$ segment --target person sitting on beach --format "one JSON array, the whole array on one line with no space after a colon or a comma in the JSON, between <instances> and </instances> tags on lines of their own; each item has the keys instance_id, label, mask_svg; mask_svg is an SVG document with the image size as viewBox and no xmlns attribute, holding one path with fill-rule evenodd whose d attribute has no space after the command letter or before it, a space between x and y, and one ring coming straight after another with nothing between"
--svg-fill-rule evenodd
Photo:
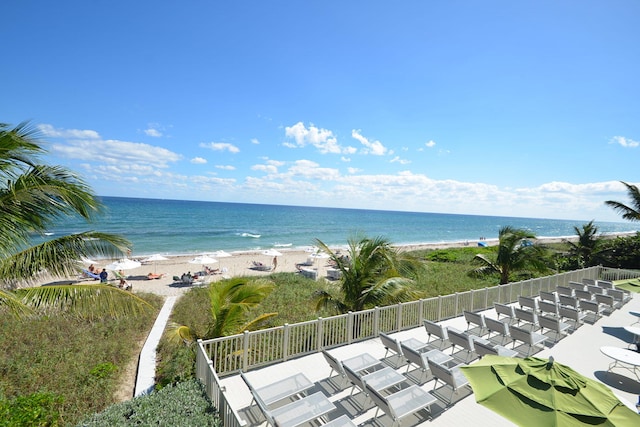
<instances>
[{"instance_id":1,"label":"person sitting on beach","mask_svg":"<svg viewBox=\"0 0 640 427\"><path fill-rule=\"evenodd\" d=\"M205 274L208 275L212 275L217 273L221 270L217 269L213 269L207 266L205 266Z\"/></svg>"},{"instance_id":2,"label":"person sitting on beach","mask_svg":"<svg viewBox=\"0 0 640 427\"><path fill-rule=\"evenodd\" d=\"M99 275L100 277L100 283L107 283L108 277L108 272L103 268Z\"/></svg>"},{"instance_id":3,"label":"person sitting on beach","mask_svg":"<svg viewBox=\"0 0 640 427\"><path fill-rule=\"evenodd\" d=\"M98 274L96 272L96 266L95 268L94 264L92 264L88 267L88 271L94 274Z\"/></svg>"}]
</instances>

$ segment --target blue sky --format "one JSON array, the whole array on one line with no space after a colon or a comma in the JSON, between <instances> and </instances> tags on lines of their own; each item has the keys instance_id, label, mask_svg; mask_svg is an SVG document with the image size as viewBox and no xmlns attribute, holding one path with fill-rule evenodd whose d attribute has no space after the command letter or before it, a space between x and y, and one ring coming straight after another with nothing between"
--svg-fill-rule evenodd
<instances>
[{"instance_id":1,"label":"blue sky","mask_svg":"<svg viewBox=\"0 0 640 427\"><path fill-rule=\"evenodd\" d=\"M620 216L604 205L605 200L629 201L620 180L637 184L640 154L639 1L350 1L53 1L4 2L0 7L3 16L0 121L14 125L27 120L40 129L49 151L47 162L69 166L83 176L99 195L359 208L606 221L621 221Z\"/></svg>"}]
</instances>

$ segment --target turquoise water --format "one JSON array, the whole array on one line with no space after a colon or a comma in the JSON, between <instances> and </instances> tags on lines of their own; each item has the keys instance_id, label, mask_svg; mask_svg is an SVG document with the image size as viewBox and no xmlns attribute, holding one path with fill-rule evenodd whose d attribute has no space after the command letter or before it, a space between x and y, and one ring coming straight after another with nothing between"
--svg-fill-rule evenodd
<instances>
[{"instance_id":1,"label":"turquoise water","mask_svg":"<svg viewBox=\"0 0 640 427\"><path fill-rule=\"evenodd\" d=\"M344 246L348 237L360 232L368 236L384 236L395 244L407 244L476 241L482 236L489 239L497 238L498 230L506 225L530 230L540 237L575 236L574 226L581 227L586 221L576 221L543 219L366 210L186 201L104 197L103 201L107 208L106 213L89 225L80 221L67 220L50 229L51 237L90 230L120 234L133 242L133 255L160 253L173 255L212 252L217 250L236 251L265 249L280 245L284 248L308 248L316 238L331 246ZM596 224L603 233L627 232L637 230L632 222L604 222Z\"/></svg>"}]
</instances>

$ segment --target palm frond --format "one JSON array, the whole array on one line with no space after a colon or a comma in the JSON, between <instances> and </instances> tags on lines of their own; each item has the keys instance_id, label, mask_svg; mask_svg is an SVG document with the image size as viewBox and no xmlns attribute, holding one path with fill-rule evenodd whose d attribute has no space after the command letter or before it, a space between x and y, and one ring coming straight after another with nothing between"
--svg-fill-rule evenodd
<instances>
[{"instance_id":1,"label":"palm frond","mask_svg":"<svg viewBox=\"0 0 640 427\"><path fill-rule=\"evenodd\" d=\"M124 253L130 245L129 241L119 236L105 233L93 232L87 232L60 237L28 248L4 258L0 258L0 280L11 285L19 281L24 281L28 283L32 283L40 278L45 274L54 277L67 277L78 273L81 268L80 261L82 257L116 257Z\"/></svg>"},{"instance_id":2,"label":"palm frond","mask_svg":"<svg viewBox=\"0 0 640 427\"><path fill-rule=\"evenodd\" d=\"M16 291L16 294L24 304L32 308L39 313L48 314L64 314L92 320L98 320L106 317L117 318L132 316L136 316L154 311L154 307L143 299L129 292L111 286L101 285L56 285L27 288Z\"/></svg>"},{"instance_id":3,"label":"palm frond","mask_svg":"<svg viewBox=\"0 0 640 427\"><path fill-rule=\"evenodd\" d=\"M9 291L0 288L0 313L8 311L12 316L19 318L34 314L34 311L29 307L22 303L22 302L16 295Z\"/></svg>"},{"instance_id":4,"label":"palm frond","mask_svg":"<svg viewBox=\"0 0 640 427\"><path fill-rule=\"evenodd\" d=\"M613 208L618 213L622 214L623 219L634 221L640 221L640 191L637 186L621 181L621 182L627 189L627 193L632 203L629 205L616 201L612 200L605 201L605 204Z\"/></svg>"}]
</instances>

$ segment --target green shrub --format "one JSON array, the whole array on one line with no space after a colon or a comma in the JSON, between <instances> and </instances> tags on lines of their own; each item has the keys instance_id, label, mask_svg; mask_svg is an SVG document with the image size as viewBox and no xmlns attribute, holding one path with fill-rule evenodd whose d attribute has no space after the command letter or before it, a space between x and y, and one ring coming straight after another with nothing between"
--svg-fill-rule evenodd
<instances>
[{"instance_id":1,"label":"green shrub","mask_svg":"<svg viewBox=\"0 0 640 427\"><path fill-rule=\"evenodd\" d=\"M457 261L458 257L454 251L446 250L435 250L427 254L426 257L427 260L435 262L453 262Z\"/></svg>"},{"instance_id":2,"label":"green shrub","mask_svg":"<svg viewBox=\"0 0 640 427\"><path fill-rule=\"evenodd\" d=\"M140 396L128 401L112 405L104 411L86 418L79 426L88 427L150 426L211 426L216 427L222 424L205 392L204 388L198 380L190 380L176 385L170 385L160 390L144 396Z\"/></svg>"},{"instance_id":3,"label":"green shrub","mask_svg":"<svg viewBox=\"0 0 640 427\"><path fill-rule=\"evenodd\" d=\"M63 400L62 396L57 395L50 393L34 393L29 395L16 397L10 400L4 399L0 400L0 426L5 427L28 427L32 426L45 427L53 427L59 425L60 414L57 408L62 404Z\"/></svg>"}]
</instances>

